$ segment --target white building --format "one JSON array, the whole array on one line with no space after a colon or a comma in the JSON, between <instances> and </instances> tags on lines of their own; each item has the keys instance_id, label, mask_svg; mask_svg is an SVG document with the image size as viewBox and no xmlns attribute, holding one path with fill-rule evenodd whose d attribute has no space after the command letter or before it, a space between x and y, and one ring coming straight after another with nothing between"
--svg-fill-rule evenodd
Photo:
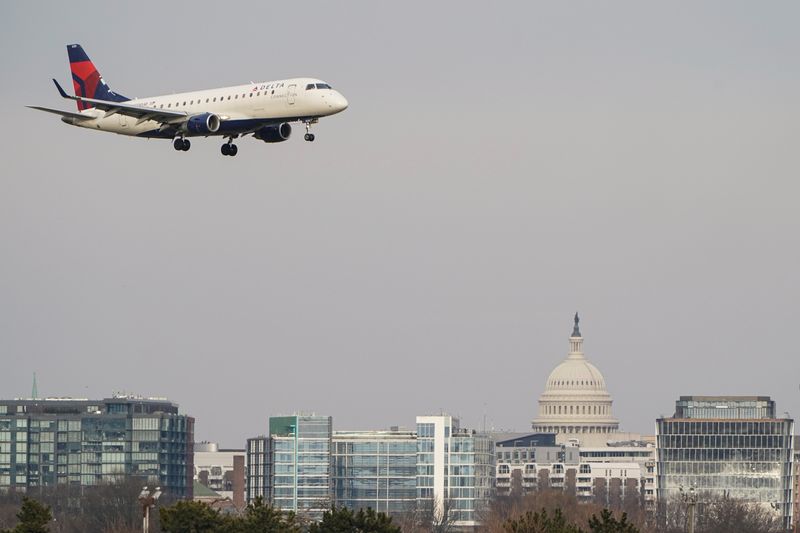
<instances>
[{"instance_id":1,"label":"white building","mask_svg":"<svg viewBox=\"0 0 800 533\"><path fill-rule=\"evenodd\" d=\"M548 377L545 390L539 398L539 414L533 421L532 426L534 433L554 433L558 443L576 442L583 446L602 446L612 440L639 440L641 435L619 433L619 422L612 414L612 399L606 388L606 384L602 373L586 359L583 350L583 340L579 327L579 318L576 312L573 332L569 339L570 349L566 359L555 368Z\"/></svg>"},{"instance_id":2,"label":"white building","mask_svg":"<svg viewBox=\"0 0 800 533\"><path fill-rule=\"evenodd\" d=\"M578 316L576 312L567 357L550 374L538 402L539 412L531 425L539 442L543 434L555 434L552 445L561 446L558 452L549 447L525 445L528 437L521 438L520 443L510 440L500 443L497 449L497 494L510 494L517 490L525 493L546 488L559 489L575 494L582 501L592 501L618 509L642 501L648 509L653 507L655 500L655 449L653 444L644 442L640 434L619 432L619 422L612 413L613 400L606 387L604 375L585 357Z\"/></svg>"},{"instance_id":3,"label":"white building","mask_svg":"<svg viewBox=\"0 0 800 533\"><path fill-rule=\"evenodd\" d=\"M494 443L489 435L460 428L459 419L447 415L417 416L417 505L420 510L431 509L434 523L446 523L455 527L474 527L478 524L479 515L488 505L493 493L495 471L494 458Z\"/></svg>"},{"instance_id":4,"label":"white building","mask_svg":"<svg viewBox=\"0 0 800 533\"><path fill-rule=\"evenodd\" d=\"M194 480L215 492L222 498L230 499L238 506L243 504L244 500L245 474L245 449L220 449L217 443L209 442L194 443Z\"/></svg>"},{"instance_id":5,"label":"white building","mask_svg":"<svg viewBox=\"0 0 800 533\"><path fill-rule=\"evenodd\" d=\"M553 435L535 434L501 441L496 444L496 490L498 495L523 495L541 490L557 489L576 496L580 501L597 503L613 509L633 509L641 506L652 507L654 502L653 446L610 446L599 448L580 448L573 443L555 445Z\"/></svg>"}]
</instances>

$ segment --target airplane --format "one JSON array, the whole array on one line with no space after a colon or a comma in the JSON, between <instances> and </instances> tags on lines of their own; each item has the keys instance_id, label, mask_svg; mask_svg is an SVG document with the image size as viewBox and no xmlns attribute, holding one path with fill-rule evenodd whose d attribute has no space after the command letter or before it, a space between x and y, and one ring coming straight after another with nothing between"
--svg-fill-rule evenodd
<instances>
[{"instance_id":1,"label":"airplane","mask_svg":"<svg viewBox=\"0 0 800 533\"><path fill-rule=\"evenodd\" d=\"M62 121L70 125L125 135L149 138L172 139L175 151L188 151L191 145L189 137L220 136L228 140L221 148L221 154L234 157L239 150L232 140L247 135L268 143L288 141L292 131L291 122L301 122L306 126L305 141L314 141L315 137L310 128L320 119L343 111L349 106L344 96L322 80L311 78L295 78L168 95L130 99L110 89L80 44L69 44L67 48L75 95L69 96L57 81L53 80L61 96L77 102L78 113L38 106L27 107L59 115Z\"/></svg>"}]
</instances>

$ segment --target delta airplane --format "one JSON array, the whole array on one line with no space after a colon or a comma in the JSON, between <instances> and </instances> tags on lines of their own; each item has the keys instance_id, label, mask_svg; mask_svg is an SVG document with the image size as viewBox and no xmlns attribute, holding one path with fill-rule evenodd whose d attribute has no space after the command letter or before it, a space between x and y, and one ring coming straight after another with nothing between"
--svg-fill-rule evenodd
<instances>
[{"instance_id":1,"label":"delta airplane","mask_svg":"<svg viewBox=\"0 0 800 533\"><path fill-rule=\"evenodd\" d=\"M236 156L238 149L232 140L249 134L269 144L289 140L292 131L291 122L301 122L306 126L305 141L314 141L311 125L317 123L320 118L339 113L349 106L342 94L323 81L310 78L297 78L146 98L129 99L111 90L80 45L72 44L67 46L75 96L69 96L54 78L53 81L62 97L77 101L78 113L37 106L26 106L31 108L59 115L66 124L125 135L149 138L173 139L174 150L187 151L191 145L188 137L220 136L228 140L221 148L222 155Z\"/></svg>"}]
</instances>

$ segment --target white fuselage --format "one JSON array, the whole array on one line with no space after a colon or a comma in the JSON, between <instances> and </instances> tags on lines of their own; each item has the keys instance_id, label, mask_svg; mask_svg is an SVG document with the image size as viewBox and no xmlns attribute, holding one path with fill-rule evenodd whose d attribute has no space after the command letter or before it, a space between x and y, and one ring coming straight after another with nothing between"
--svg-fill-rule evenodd
<instances>
[{"instance_id":1,"label":"white fuselage","mask_svg":"<svg viewBox=\"0 0 800 533\"><path fill-rule=\"evenodd\" d=\"M124 103L141 107L186 112L189 116L212 113L220 117L222 124L220 130L210 135L227 135L246 132L256 125L268 121L276 123L315 119L337 113L347 108L347 101L341 94L320 80L308 78L289 79L153 97L132 99ZM90 120L78 120L63 118L65 122L78 126L126 135L150 137L163 137L161 123L151 120L140 120L121 114L90 108L80 113L94 118ZM317 88L318 84L329 88Z\"/></svg>"}]
</instances>

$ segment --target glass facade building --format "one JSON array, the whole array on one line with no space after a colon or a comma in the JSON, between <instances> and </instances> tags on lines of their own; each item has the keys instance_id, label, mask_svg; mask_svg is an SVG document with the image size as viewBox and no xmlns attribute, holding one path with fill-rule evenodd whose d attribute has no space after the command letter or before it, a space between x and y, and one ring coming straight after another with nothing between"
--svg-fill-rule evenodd
<instances>
[{"instance_id":1,"label":"glass facade building","mask_svg":"<svg viewBox=\"0 0 800 533\"><path fill-rule=\"evenodd\" d=\"M488 505L493 493L495 473L494 442L490 436L461 428L458 419L447 415L417 417L417 507L423 509L432 508L434 521L439 522L445 519L455 527L471 527L478 524L479 515Z\"/></svg>"},{"instance_id":2,"label":"glass facade building","mask_svg":"<svg viewBox=\"0 0 800 533\"><path fill-rule=\"evenodd\" d=\"M332 504L353 509L368 508L396 515L408 512L431 514L434 520L445 519L451 527L471 527L477 525L480 513L488 506L494 490L495 465L494 442L491 436L460 428L458 419L443 415L417 417L417 432L396 430L332 432L331 417L296 416L270 417L269 435L247 439L247 502L260 496L275 506L285 510L297 510L298 514L317 521Z\"/></svg>"},{"instance_id":3,"label":"glass facade building","mask_svg":"<svg viewBox=\"0 0 800 533\"><path fill-rule=\"evenodd\" d=\"M194 418L178 414L178 405L165 400L124 397L117 397L98 401L78 399L54 399L0 400L0 490L30 491L38 487L50 486L85 487L121 481L132 476L141 478L143 484L159 484L165 493L177 498L192 498Z\"/></svg>"},{"instance_id":4,"label":"glass facade building","mask_svg":"<svg viewBox=\"0 0 800 533\"><path fill-rule=\"evenodd\" d=\"M268 479L268 490L272 496L273 505L282 509L289 509L311 517L320 517L324 511L330 508L331 476L331 454L332 422L331 417L294 415L285 417L270 417L271 452L272 450L271 475Z\"/></svg>"},{"instance_id":5,"label":"glass facade building","mask_svg":"<svg viewBox=\"0 0 800 533\"><path fill-rule=\"evenodd\" d=\"M325 510L329 509L332 503L331 460L332 417L310 415L293 415L287 416L269 417L269 436L248 439L247 495L248 503L260 495L277 508L295 511L300 515L314 520L320 519Z\"/></svg>"},{"instance_id":6,"label":"glass facade building","mask_svg":"<svg viewBox=\"0 0 800 533\"><path fill-rule=\"evenodd\" d=\"M775 418L775 404L767 397L725 397L683 396L677 401L675 417L658 419L656 425L656 495L659 502L667 502L679 498L680 489L694 487L702 503L703 495L731 497L761 503L768 509L777 506L787 528L792 522L793 487L792 483L794 422L787 418Z\"/></svg>"},{"instance_id":7,"label":"glass facade building","mask_svg":"<svg viewBox=\"0 0 800 533\"><path fill-rule=\"evenodd\" d=\"M251 502L259 497L268 502L271 501L270 496L267 490L267 481L270 471L268 458L271 454L269 452L270 440L266 435L247 439L247 443L246 452L247 456L246 467L246 501Z\"/></svg>"},{"instance_id":8,"label":"glass facade building","mask_svg":"<svg viewBox=\"0 0 800 533\"><path fill-rule=\"evenodd\" d=\"M416 505L417 457L417 441L415 432L405 431L364 431L362 432L335 432L333 436L333 481L335 505L352 509L371 508L379 512L394 514L413 511Z\"/></svg>"}]
</instances>

